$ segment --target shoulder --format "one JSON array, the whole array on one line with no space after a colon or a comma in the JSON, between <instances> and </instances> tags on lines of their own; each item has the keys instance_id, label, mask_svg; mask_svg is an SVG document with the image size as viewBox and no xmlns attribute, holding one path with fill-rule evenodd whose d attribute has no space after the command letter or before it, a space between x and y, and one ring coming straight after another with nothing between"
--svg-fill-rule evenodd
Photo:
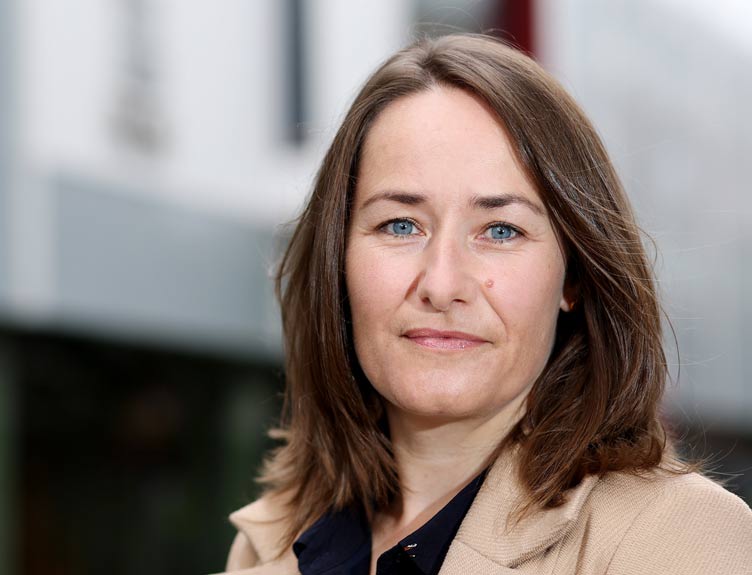
<instances>
[{"instance_id":1,"label":"shoulder","mask_svg":"<svg viewBox=\"0 0 752 575\"><path fill-rule=\"evenodd\" d=\"M652 573L752 574L752 511L742 500L711 480L696 473L676 475L657 471L641 477L622 473L610 474L601 479L591 494L588 515L601 526L600 533L612 532L614 550L607 573L615 575L641 572L649 566Z\"/></svg>"},{"instance_id":2,"label":"shoulder","mask_svg":"<svg viewBox=\"0 0 752 575\"><path fill-rule=\"evenodd\" d=\"M280 567L290 562L294 557L292 550L284 548L283 543L284 534L287 527L287 509L280 497L267 495L236 511L230 515L230 521L237 528L238 532L231 547L227 562L227 571L231 572L272 563L278 563Z\"/></svg>"}]
</instances>

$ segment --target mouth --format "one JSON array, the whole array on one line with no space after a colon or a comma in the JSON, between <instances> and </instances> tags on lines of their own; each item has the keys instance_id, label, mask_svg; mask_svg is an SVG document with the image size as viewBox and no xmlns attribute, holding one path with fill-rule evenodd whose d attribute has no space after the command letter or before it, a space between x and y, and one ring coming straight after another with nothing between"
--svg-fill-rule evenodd
<instances>
[{"instance_id":1,"label":"mouth","mask_svg":"<svg viewBox=\"0 0 752 575\"><path fill-rule=\"evenodd\" d=\"M425 348L450 351L471 349L479 347L485 343L489 343L488 340L476 335L459 331L445 331L426 328L420 328L407 331L402 335L412 342Z\"/></svg>"}]
</instances>

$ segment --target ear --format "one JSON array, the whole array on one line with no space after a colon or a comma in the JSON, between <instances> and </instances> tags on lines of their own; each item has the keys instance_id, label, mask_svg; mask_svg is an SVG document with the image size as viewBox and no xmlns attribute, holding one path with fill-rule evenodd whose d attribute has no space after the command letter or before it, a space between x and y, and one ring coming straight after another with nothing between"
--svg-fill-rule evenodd
<instances>
[{"instance_id":1,"label":"ear","mask_svg":"<svg viewBox=\"0 0 752 575\"><path fill-rule=\"evenodd\" d=\"M579 290L577 285L568 272L562 292L562 297L560 301L560 309L564 312L570 312L577 306L579 299Z\"/></svg>"}]
</instances>

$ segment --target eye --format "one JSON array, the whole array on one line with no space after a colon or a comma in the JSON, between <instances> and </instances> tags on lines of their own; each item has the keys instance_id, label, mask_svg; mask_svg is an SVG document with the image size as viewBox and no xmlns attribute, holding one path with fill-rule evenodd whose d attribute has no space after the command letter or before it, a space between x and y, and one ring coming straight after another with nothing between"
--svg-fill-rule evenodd
<instances>
[{"instance_id":1,"label":"eye","mask_svg":"<svg viewBox=\"0 0 752 575\"><path fill-rule=\"evenodd\" d=\"M500 223L489 226L486 230L487 236L494 241L501 242L513 239L521 233L516 228L508 224Z\"/></svg>"},{"instance_id":2,"label":"eye","mask_svg":"<svg viewBox=\"0 0 752 575\"><path fill-rule=\"evenodd\" d=\"M396 219L385 223L380 228L390 235L401 236L409 236L414 234L416 226L415 223L408 219Z\"/></svg>"}]
</instances>

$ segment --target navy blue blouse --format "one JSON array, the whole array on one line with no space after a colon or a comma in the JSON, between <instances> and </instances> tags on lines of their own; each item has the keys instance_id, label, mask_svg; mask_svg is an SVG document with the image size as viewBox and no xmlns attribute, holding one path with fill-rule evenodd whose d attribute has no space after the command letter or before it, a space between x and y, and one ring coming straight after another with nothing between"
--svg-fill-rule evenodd
<instances>
[{"instance_id":1,"label":"navy blue blouse","mask_svg":"<svg viewBox=\"0 0 752 575\"><path fill-rule=\"evenodd\" d=\"M372 541L370 528L362 511L344 510L337 513L330 513L320 519L301 535L293 545L293 549L298 559L298 567L301 575L368 575L370 566ZM460 525L472 503L485 477L485 470L474 479L426 523L379 557L377 563L377 575L434 575L438 573L451 543Z\"/></svg>"}]
</instances>

